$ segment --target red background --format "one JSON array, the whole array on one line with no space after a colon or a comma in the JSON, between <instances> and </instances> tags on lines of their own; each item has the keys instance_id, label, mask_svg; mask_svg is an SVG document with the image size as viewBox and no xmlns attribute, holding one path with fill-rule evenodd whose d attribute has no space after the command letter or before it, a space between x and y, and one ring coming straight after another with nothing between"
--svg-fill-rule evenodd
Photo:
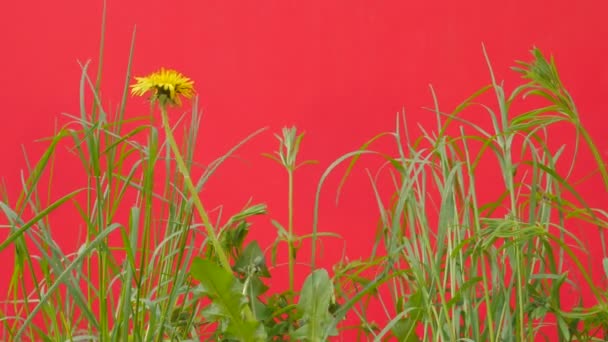
<instances>
[{"instance_id":1,"label":"red background","mask_svg":"<svg viewBox=\"0 0 608 342\"><path fill-rule=\"evenodd\" d=\"M555 57L562 78L580 108L582 119L605 157L608 145L604 123L608 105L608 69L606 65L608 27L604 0L572 1L491 1L473 0L451 1L341 1L319 0L210 1L108 0L103 100L113 110L120 100L132 32L137 26L134 73L142 76L162 66L174 68L194 79L204 113L197 159L210 162L252 131L267 125L270 129L239 152L239 158L227 161L202 195L210 209L223 203L228 214L241 207L248 199L269 204L270 216L282 222L287 222L286 196L287 178L283 169L260 154L274 151L278 145L272 134L293 123L306 132L301 158L319 160L319 164L301 169L296 175L296 228L301 234L310 230L315 189L321 173L336 157L355 149L377 133L394 129L395 114L405 107L413 131L418 131L414 123L431 124L435 116L421 107L433 106L428 84L432 84L443 108L447 110L490 81L481 46L484 42L498 78L513 88L519 77L508 69L518 60L530 60L529 50L535 45ZM1 111L0 140L2 155L0 173L13 200L19 189L20 170L25 166L21 145L35 158L45 145L33 140L52 134L57 121L65 122L60 113L78 113L78 89L81 70L77 61L97 63L102 1L63 0L5 1L0 12ZM339 173L326 188L322 202L320 228L344 234L347 245L346 253L351 259L368 254L377 216L372 191L362 166L348 182L337 208L333 203ZM605 208L606 195L594 179L579 188L592 206ZM71 166L66 162L54 188L72 189ZM253 230L267 241L273 240L275 231L267 221L260 221ZM325 260L328 266L342 255L343 241L332 244ZM143 115L142 98L128 100L127 115ZM57 234L69 240L73 227L57 227ZM5 291L10 270L5 270L0 277L0 290ZM581 175L593 168L588 157L583 156ZM490 190L496 183L481 184ZM2 259L11 257L4 251Z\"/></svg>"}]
</instances>

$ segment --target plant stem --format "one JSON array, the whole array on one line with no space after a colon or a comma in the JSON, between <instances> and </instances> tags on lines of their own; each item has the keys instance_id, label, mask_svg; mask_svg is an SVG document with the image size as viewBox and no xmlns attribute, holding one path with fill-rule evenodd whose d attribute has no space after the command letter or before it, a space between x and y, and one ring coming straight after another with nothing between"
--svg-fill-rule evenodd
<instances>
[{"instance_id":1,"label":"plant stem","mask_svg":"<svg viewBox=\"0 0 608 342\"><path fill-rule=\"evenodd\" d=\"M208 237L209 238L218 258L221 266L228 272L233 273L227 257L223 249L220 244L216 234L202 203L197 193L189 172L182 157L172 132L169 122L165 104L161 103L159 107L161 111L162 121L168 143L175 157L178 169L184 178L185 185L191 195L194 205L198 212L203 224L206 229Z\"/></svg>"},{"instance_id":2,"label":"plant stem","mask_svg":"<svg viewBox=\"0 0 608 342\"><path fill-rule=\"evenodd\" d=\"M294 291L294 278L295 254L293 234L293 182L294 184L293 170L288 168L288 234L289 238L288 245L288 254L289 276L289 289L292 294Z\"/></svg>"},{"instance_id":3,"label":"plant stem","mask_svg":"<svg viewBox=\"0 0 608 342\"><path fill-rule=\"evenodd\" d=\"M207 213L197 193L189 172L187 167L180 152L172 132L169 122L165 104L161 103L160 106L163 125L168 143L175 157L177 166L179 171L183 176L185 185L191 195L194 205L198 212L203 224L207 231L208 238L209 238L219 260L221 266L232 275L232 270L225 252L222 247L215 233L213 226L210 221ZM247 320L252 321L254 320L252 312L250 308L247 305L243 310L243 314Z\"/></svg>"}]
</instances>

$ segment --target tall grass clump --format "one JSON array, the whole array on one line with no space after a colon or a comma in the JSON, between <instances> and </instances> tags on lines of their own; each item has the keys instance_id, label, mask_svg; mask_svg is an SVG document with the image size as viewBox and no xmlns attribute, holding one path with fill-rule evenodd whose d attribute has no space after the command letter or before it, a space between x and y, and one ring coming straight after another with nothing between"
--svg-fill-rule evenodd
<instances>
[{"instance_id":1,"label":"tall grass clump","mask_svg":"<svg viewBox=\"0 0 608 342\"><path fill-rule=\"evenodd\" d=\"M599 341L608 336L607 290L598 281L608 276L604 230L606 226L606 212L600 208L591 208L576 189L577 182L571 177L582 144L592 153L603 182L597 191L604 192L608 186L605 164L584 126L572 98L561 82L554 61L548 59L537 49L533 49L531 62L520 62L514 70L522 76L523 83L507 94L503 85L496 81L488 60L491 82L450 112L442 112L434 93L437 128L433 132L421 126L421 137L411 141L405 115L398 116L396 132L376 136L360 149L337 160L325 173L324 178L330 175L338 164L351 160L346 177L363 154L380 154L387 162L381 173L388 174L394 184L393 193L389 200L382 196L375 177L369 177L377 197L380 220L371 256L367 260L341 264L336 272L346 286L338 287L345 303L335 316L340 318L350 309L354 309L361 321L362 336L377 341L393 339L401 341L534 341L538 340L581 341ZM549 145L549 136L556 133L555 125L562 131L565 126L573 127L575 139L569 147ZM364 298L377 300L386 316L386 324L373 326L367 320L368 305ZM377 140L387 136L395 140L397 152L395 156L369 148ZM468 112L489 117L492 124L488 128L466 117ZM585 242L600 241L601 251L590 252ZM516 109L525 99L532 99L534 106L526 110ZM564 298L566 286L575 290L569 304ZM370 271L375 272L374 278L360 276ZM581 225L585 227L583 235L576 233ZM590 294L590 298L583 302L583 294ZM592 267L603 271L591 274ZM484 184L493 184L490 190Z\"/></svg>"}]
</instances>

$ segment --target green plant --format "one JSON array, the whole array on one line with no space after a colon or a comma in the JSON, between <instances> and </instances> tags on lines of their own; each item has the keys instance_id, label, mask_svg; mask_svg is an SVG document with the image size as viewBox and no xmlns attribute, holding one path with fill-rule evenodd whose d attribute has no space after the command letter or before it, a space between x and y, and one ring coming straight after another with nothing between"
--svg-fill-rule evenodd
<instances>
[{"instance_id":1,"label":"green plant","mask_svg":"<svg viewBox=\"0 0 608 342\"><path fill-rule=\"evenodd\" d=\"M395 186L394 194L387 205L375 185L377 177L369 177L376 193L380 219L376 243L368 261L341 265L336 273L357 287L340 293L346 302L335 318L342 318L347 310L357 308L366 334L378 342L390 336L402 341L530 341L548 337L546 326L555 326L560 341L586 341L601 340L601 333L607 334L607 291L598 285L590 273L591 264L583 262L586 246L569 228L586 222L597 227L603 250L604 266L607 262L603 231L606 227L606 211L589 207L569 176L575 165L580 135L594 156L604 183L608 187L605 165L581 121L573 100L561 83L553 60L547 60L538 49L533 49L533 62L520 64L515 70L527 81L507 96L502 85L497 83L490 67L491 84L481 89L448 114L441 111L434 93L437 131L432 133L422 129L422 137L412 142L407 131L405 117L397 118L397 130L393 133L377 135L360 149L341 158L328 169L322 180L331 174L336 165L352 158L346 177L361 155L371 153L384 157ZM565 157L566 149L546 144L554 124L571 123L577 134L573 156ZM572 310L562 304L562 288L566 283L582 293L586 288L598 304L586 308L581 301ZM371 327L366 321L364 298L373 298L381 303L389 319L384 326ZM395 157L371 150L373 142L387 135L395 140L398 152ZM522 112L511 110L517 100L538 96L549 104ZM480 115L479 109L491 117L492 130L487 130L464 116L468 110ZM503 184L503 193L489 197L479 185L482 180ZM481 170L494 161L500 172L487 174ZM491 90L494 94L498 109L484 103ZM373 278L360 278L363 272L372 269L379 275ZM385 254L377 254L380 247L385 249Z\"/></svg>"},{"instance_id":2,"label":"green plant","mask_svg":"<svg viewBox=\"0 0 608 342\"><path fill-rule=\"evenodd\" d=\"M196 180L191 173L197 166L193 160L200 119L196 98L181 143L175 138L169 109L181 104L180 97L191 98L194 93L192 81L173 70L165 69L138 79L131 87L134 95L151 94L151 117L125 118L128 90L131 77L131 57L129 61L121 104L114 114L105 109L100 96L103 50L102 40L97 80L93 82L88 75L88 64L83 65L80 86L80 116L66 115L72 120L51 137L49 146L24 180L22 193L13 206L5 195L0 208L9 221L10 235L0 245L0 252L11 247L15 252L15 266L5 309L1 314L2 338L56 341L62 340L141 341L187 340L211 339L253 341L297 338L301 340L319 341L322 327L326 327L334 291L326 271L316 270L310 274L297 301L294 280L297 244L310 236L296 236L293 231L293 176L301 135L294 129L285 129L277 155L288 173L289 223L287 232L274 220L280 234L272 250L283 240L288 244L289 290L269 296L263 278L271 277L262 250L255 240L244 246L250 228L249 217L266 214L266 205L247 203L243 209L221 224L221 216L213 223L199 196L201 190L220 165L245 143L263 130L255 132L207 167ZM51 201L54 175L62 171L54 161L60 148L69 148L80 162L86 183L57 200ZM69 207L85 231L80 246L62 246L54 240L55 211ZM160 109L161 130L154 123L154 111ZM89 110L85 99L89 96L94 98ZM47 200L40 194L49 193Z\"/></svg>"},{"instance_id":3,"label":"green plant","mask_svg":"<svg viewBox=\"0 0 608 342\"><path fill-rule=\"evenodd\" d=\"M265 250L251 233L251 217L266 214L266 205L247 202L241 210L224 220L220 213L213 221L198 195L220 165L245 143L263 131L256 131L202 170L193 159L201 119L196 97L189 118L174 116L172 107L194 96L193 82L175 71L163 69L131 85L134 95L152 93L150 117L125 115L132 65L129 57L121 105L113 112L106 108L100 96L104 42L102 38L96 81L90 79L88 63L82 66L79 115L68 115L69 121L49 139L48 147L34 166L29 165L20 196L14 201L1 192L0 210L8 220L9 236L0 243L0 251L13 250L15 259L9 293L0 317L3 340L93 341L323 341L352 329L361 340L440 341L529 341L545 337L544 326L555 327L560 341L594 341L608 334L608 292L595 282L590 263L584 262L585 244L568 227L582 222L596 226L602 244L604 277L608 277L608 259L603 233L608 221L606 211L588 206L571 177L581 138L596 160L604 185L608 190L608 172L590 136L583 125L573 100L559 78L555 63L533 49L533 61L515 68L526 81L507 96L503 85L496 82L488 59L491 82L448 113L441 111L435 93L436 132L423 129L421 137L411 141L405 116L397 117L395 132L379 134L355 151L343 155L328 167L318 183L312 232L303 231L294 219L294 172L305 163L297 160L303 137L295 127L283 129L277 152L269 156L287 170L287 227L272 219L278 237ZM317 263L319 238L340 236L317 230L320 214L319 202L324 185L339 164L351 161L340 187L360 158L368 154L382 157L387 163L376 175L369 174L378 205L379 223L369 259L333 264L333 275ZM84 183L54 199L54 176L62 170L55 160L64 147L80 162ZM69 209L84 232L78 246L64 246L55 241L56 214ZM279 244L287 246L288 289L275 289L267 254L275 268ZM546 143L555 125L567 123L575 128L574 152ZM592 292L595 302L591 307L580 301L571 308L562 303L565 285ZM374 142L387 136L395 140L396 155L370 149ZM517 102L527 97L539 97L546 104L523 112L513 109ZM484 194L478 184L486 179L504 185L500 194ZM385 321L377 324L369 316L369 305L378 302L386 314ZM388 175L394 186L390 199L380 194L378 178ZM491 128L483 127L465 115L480 111L490 116ZM306 265L307 278L299 288L295 280L296 265ZM342 322L350 312L360 321L349 327ZM486 174L482 168L496 162L499 172ZM311 239L311 253L302 252L302 241ZM173 133L186 120L183 135ZM156 108L161 115L159 128L154 119Z\"/></svg>"},{"instance_id":4,"label":"green plant","mask_svg":"<svg viewBox=\"0 0 608 342\"><path fill-rule=\"evenodd\" d=\"M29 172L20 197L12 209L7 198L1 202L2 211L9 219L12 233L1 245L1 251L10 246L16 249L12 288L13 315L3 317L4 335L12 340L30 339L51 341L83 339L110 341L136 340L197 339L199 318L195 315L199 300L198 290L188 275L188 269L193 257L201 254L207 243L196 240L199 229L195 214L203 218L208 238L213 242L216 227L211 225L197 194L224 159L229 157L240 144L213 163L194 184L190 175L200 114L194 101L190 127L184 132L182 148L178 148L167 119L163 122L169 147L164 143L158 129L145 118L123 119L125 99L114 117L103 107L98 91L89 78L85 64L81 84L81 113L55 135L43 156ZM75 155L80 159L87 184L55 201L46 201L40 194L52 188L53 174L62 171L52 162L58 148L67 145L69 140ZM74 251L67 251L54 241L53 211L71 205L81 225L86 228L84 242ZM249 205L231 219L230 224L245 224L249 217L266 213L264 205ZM90 111L86 109L84 98L87 90L93 95L94 103ZM224 249L215 245L216 255L223 255ZM48 185L40 183L44 175L49 175ZM127 222L124 221L126 205L130 207ZM173 160L178 160L178 172L173 171ZM135 126L124 131L124 125ZM127 83L131 75L127 71Z\"/></svg>"},{"instance_id":5,"label":"green plant","mask_svg":"<svg viewBox=\"0 0 608 342\"><path fill-rule=\"evenodd\" d=\"M210 304L202 313L207 319L206 324L219 326L210 336L215 340L237 340L246 341L269 340L284 340L321 341L324 332L328 330L330 335L335 335L337 323L327 324L333 320L333 309L335 305L334 286L325 269L313 269L306 279L300 292L295 291L294 278L297 252L304 239L323 237L339 237L335 234L323 232L301 235L295 234L293 220L294 213L293 206L294 171L300 166L311 162L297 163L297 156L303 136L294 127L283 129L282 136L276 135L279 142L279 148L274 155L266 154L266 156L278 162L288 172L288 229L284 228L278 221L271 220L277 231L277 238L270 248L274 267L278 245L284 242L288 247L287 265L289 273L289 288L284 291L276 291L269 295L264 279L272 281L265 256L257 241L253 240L247 246L243 247L248 231L241 226L234 227L221 236L222 246L229 251L233 260L232 271L222 270L213 262L213 253L207 253L208 259L196 259L192 267L193 277L201 282L204 296L210 299ZM246 314L247 319L243 321L243 313L250 310L252 315Z\"/></svg>"}]
</instances>

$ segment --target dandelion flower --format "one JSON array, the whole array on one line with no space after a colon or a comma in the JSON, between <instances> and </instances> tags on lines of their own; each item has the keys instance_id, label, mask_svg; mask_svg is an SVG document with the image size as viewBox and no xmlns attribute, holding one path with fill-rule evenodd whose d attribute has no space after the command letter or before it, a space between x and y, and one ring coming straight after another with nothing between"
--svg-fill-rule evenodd
<instances>
[{"instance_id":1,"label":"dandelion flower","mask_svg":"<svg viewBox=\"0 0 608 342\"><path fill-rule=\"evenodd\" d=\"M152 92L152 100L158 100L163 105L168 104L180 106L181 104L180 95L186 98L190 98L194 95L193 81L186 77L182 74L174 70L162 68L160 70L144 77L136 77L136 83L131 85L131 95L142 96L148 92Z\"/></svg>"}]
</instances>

